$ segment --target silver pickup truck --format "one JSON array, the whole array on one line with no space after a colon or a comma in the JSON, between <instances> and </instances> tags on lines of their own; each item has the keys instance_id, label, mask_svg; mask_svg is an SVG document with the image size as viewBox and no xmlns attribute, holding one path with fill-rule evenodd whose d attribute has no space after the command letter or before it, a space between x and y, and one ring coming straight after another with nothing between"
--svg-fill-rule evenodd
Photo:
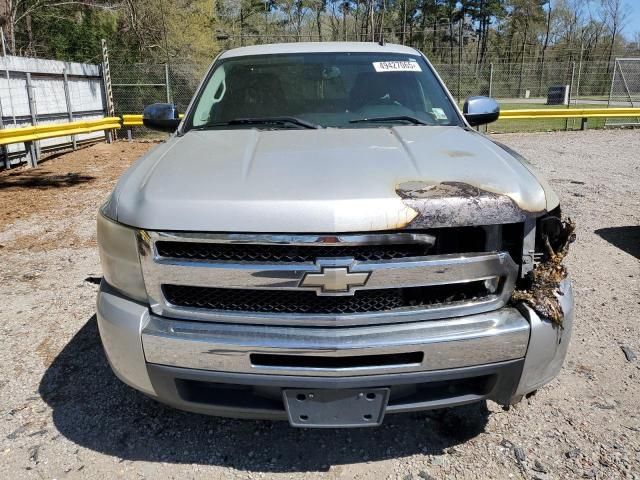
<instances>
[{"instance_id":1,"label":"silver pickup truck","mask_svg":"<svg viewBox=\"0 0 640 480\"><path fill-rule=\"evenodd\" d=\"M216 58L182 119L173 105L156 103L144 110L144 125L173 134L136 162L120 180L98 215L98 238L104 277L97 300L99 330L110 365L122 381L162 402L193 412L245 418L286 419L295 427L352 427L380 425L385 414L449 407L489 399L507 407L551 380L560 371L569 343L573 313L572 290L561 260L572 230L560 217L559 199L521 156L471 128L497 119L500 107L488 97L471 97L461 111L426 58L412 47L373 43L300 43L244 47L224 52Z\"/></svg>"}]
</instances>

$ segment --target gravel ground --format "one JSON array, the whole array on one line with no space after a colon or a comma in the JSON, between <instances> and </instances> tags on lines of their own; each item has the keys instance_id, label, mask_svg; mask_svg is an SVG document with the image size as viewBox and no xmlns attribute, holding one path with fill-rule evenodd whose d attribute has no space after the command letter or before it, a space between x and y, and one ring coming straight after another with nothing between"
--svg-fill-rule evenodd
<instances>
[{"instance_id":1,"label":"gravel ground","mask_svg":"<svg viewBox=\"0 0 640 480\"><path fill-rule=\"evenodd\" d=\"M565 212L577 222L578 238L567 260L576 290L577 316L568 358L560 376L529 399L506 412L492 402L425 414L388 416L382 428L355 430L299 430L282 423L227 420L180 412L154 402L119 382L109 370L99 340L94 312L96 284L101 274L95 243L94 212L124 168L150 146L146 144L97 145L44 162L37 171L20 170L0 173L0 343L0 468L4 478L236 478L373 478L377 479L502 478L640 478L640 362L626 360L622 345L640 354L640 162L640 132L630 130L501 135L497 139L522 152L544 172L562 198Z\"/></svg>"}]
</instances>

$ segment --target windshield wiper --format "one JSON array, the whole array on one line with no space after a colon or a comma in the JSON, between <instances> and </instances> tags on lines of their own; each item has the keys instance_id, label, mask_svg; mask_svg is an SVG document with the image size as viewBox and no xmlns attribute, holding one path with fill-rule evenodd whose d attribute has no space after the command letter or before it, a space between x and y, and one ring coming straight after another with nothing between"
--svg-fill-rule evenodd
<instances>
[{"instance_id":1,"label":"windshield wiper","mask_svg":"<svg viewBox=\"0 0 640 480\"><path fill-rule=\"evenodd\" d=\"M204 129L224 126L241 125L267 125L272 124L276 125L291 124L309 129L316 129L321 128L320 125L292 116L279 116L277 117L266 117L244 118L238 118L223 122L208 123L198 127L193 127L196 129Z\"/></svg>"},{"instance_id":2,"label":"windshield wiper","mask_svg":"<svg viewBox=\"0 0 640 480\"><path fill-rule=\"evenodd\" d=\"M355 123L378 122L383 122L404 121L409 122L416 125L428 125L430 124L416 117L405 115L399 116L388 116L372 117L350 120L349 123Z\"/></svg>"}]
</instances>

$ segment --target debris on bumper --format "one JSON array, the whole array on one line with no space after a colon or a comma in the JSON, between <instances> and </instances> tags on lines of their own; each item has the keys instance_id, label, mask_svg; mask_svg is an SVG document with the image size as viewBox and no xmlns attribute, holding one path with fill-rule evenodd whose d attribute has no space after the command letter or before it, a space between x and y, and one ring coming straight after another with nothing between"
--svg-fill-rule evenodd
<instances>
[{"instance_id":1,"label":"debris on bumper","mask_svg":"<svg viewBox=\"0 0 640 480\"><path fill-rule=\"evenodd\" d=\"M545 255L543 261L535 265L529 275L527 288L521 289L516 289L512 296L512 302L522 302L528 305L540 315L547 318L557 325L561 327L564 316L558 297L562 295L559 283L567 277L567 269L562 263L568 252L569 246L575 239L575 223L570 219L561 222L561 229L554 242L553 247L548 237L544 236Z\"/></svg>"}]
</instances>

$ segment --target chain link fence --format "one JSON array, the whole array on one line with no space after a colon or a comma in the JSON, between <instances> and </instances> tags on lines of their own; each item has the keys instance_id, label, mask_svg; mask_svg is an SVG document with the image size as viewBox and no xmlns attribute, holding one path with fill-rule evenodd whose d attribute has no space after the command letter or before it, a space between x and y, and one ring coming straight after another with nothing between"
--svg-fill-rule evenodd
<instances>
[{"instance_id":1,"label":"chain link fence","mask_svg":"<svg viewBox=\"0 0 640 480\"><path fill-rule=\"evenodd\" d=\"M616 107L640 107L640 58L623 58L615 60L613 75L608 101L609 106ZM630 118L607 119L606 126L640 126L640 117Z\"/></svg>"},{"instance_id":2,"label":"chain link fence","mask_svg":"<svg viewBox=\"0 0 640 480\"><path fill-rule=\"evenodd\" d=\"M481 66L469 65L434 65L448 88L461 105L467 97L475 95L491 96L499 101L502 109L561 108L602 108L607 106L608 92L611 84L612 72L607 62L550 62L543 64L539 63L498 63ZM523 120L505 119L488 126L488 130L494 132L540 131L576 129L581 128L580 121L575 119L542 119ZM566 103L564 100L558 104L550 104L548 99L550 88L567 88ZM603 128L604 119L590 119L590 128Z\"/></svg>"},{"instance_id":3,"label":"chain link fence","mask_svg":"<svg viewBox=\"0 0 640 480\"><path fill-rule=\"evenodd\" d=\"M561 62L551 61L544 63L500 63L479 65L471 64L439 64L433 65L453 95L461 105L467 97L477 95L492 96L500 102L502 109L557 108L604 108L610 103L610 95L613 91L612 82L622 81L622 73L615 76L613 67L606 62ZM112 63L111 69L115 109L117 114L132 113L141 113L145 105L157 102L174 102L180 111L185 110L200 80L205 73L206 67L189 64L149 64L117 65ZM526 120L505 119L487 126L490 132L543 131L577 129L581 127L579 119L540 119ZM564 87L568 89L567 102L553 105L548 104L548 90L553 87ZM636 106L640 106L640 59L636 59L636 74L630 71L624 76L633 76L633 90ZM605 119L589 119L589 128L601 128L605 126ZM137 136L148 133L142 128L136 128L134 132ZM620 90L615 83L615 91Z\"/></svg>"},{"instance_id":4,"label":"chain link fence","mask_svg":"<svg viewBox=\"0 0 640 480\"><path fill-rule=\"evenodd\" d=\"M114 107L117 115L142 113L144 107L153 103L164 102L176 104L180 112L185 111L201 79L206 71L206 67L190 64L116 64L111 61L111 75ZM152 132L142 127L135 127L136 136L157 136L157 132ZM121 137L126 136L129 132L121 130L117 133Z\"/></svg>"}]
</instances>

